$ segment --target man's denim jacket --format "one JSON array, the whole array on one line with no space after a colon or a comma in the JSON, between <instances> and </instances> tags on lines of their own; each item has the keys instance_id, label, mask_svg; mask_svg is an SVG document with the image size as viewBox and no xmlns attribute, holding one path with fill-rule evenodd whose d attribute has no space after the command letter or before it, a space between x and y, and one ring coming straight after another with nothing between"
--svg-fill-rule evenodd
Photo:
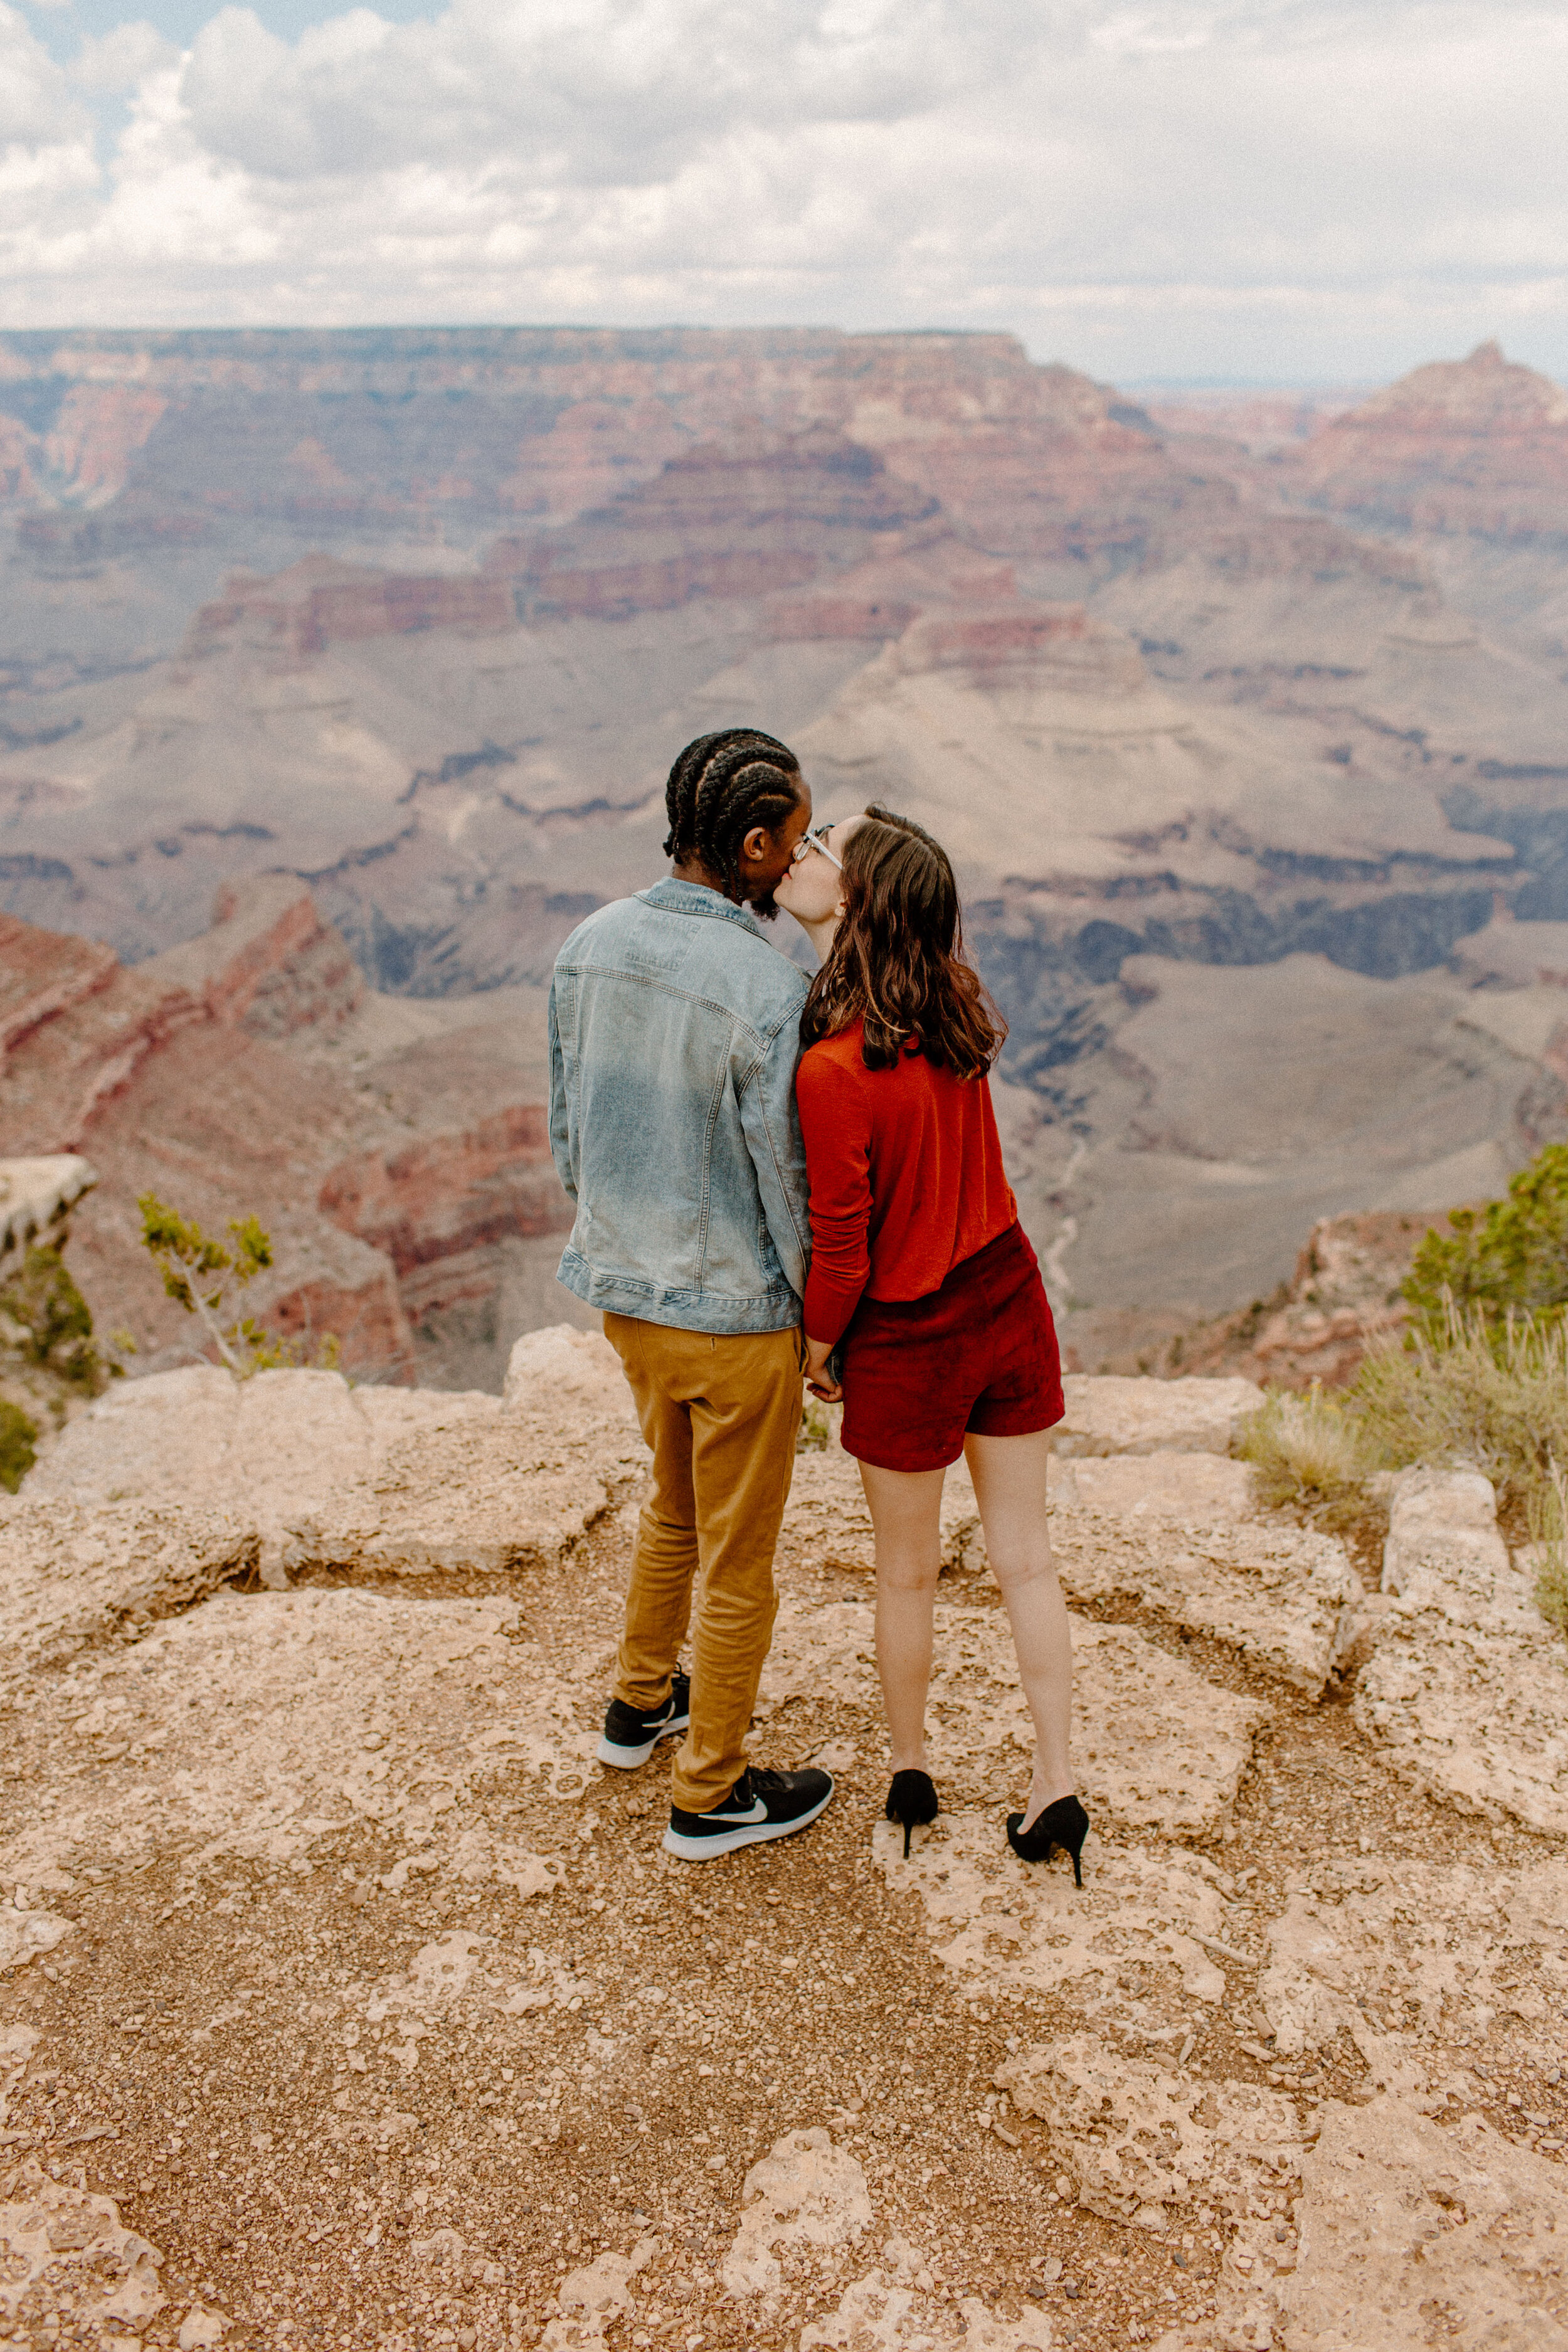
<instances>
[{"instance_id":1,"label":"man's denim jacket","mask_svg":"<svg viewBox=\"0 0 1568 2352\"><path fill-rule=\"evenodd\" d=\"M794 1087L805 979L765 938L753 917L713 890L672 878L595 911L568 939L556 960L550 1000L552 1153L577 1215L558 1278L589 1305L651 1322L715 1334L773 1331L799 1324L809 1255L808 1188Z\"/></svg>"}]
</instances>

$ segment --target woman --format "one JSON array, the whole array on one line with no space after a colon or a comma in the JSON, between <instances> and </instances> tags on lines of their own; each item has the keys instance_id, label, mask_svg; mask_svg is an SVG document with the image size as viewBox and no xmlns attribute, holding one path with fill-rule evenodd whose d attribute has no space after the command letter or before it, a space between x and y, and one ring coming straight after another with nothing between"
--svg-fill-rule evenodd
<instances>
[{"instance_id":1,"label":"woman","mask_svg":"<svg viewBox=\"0 0 1568 2352\"><path fill-rule=\"evenodd\" d=\"M810 1387L819 1399L845 1402L842 1443L858 1459L876 1537L876 1648L889 1724L893 1775L886 1811L906 1832L940 1811L927 1767L924 1722L940 1559L940 1505L945 1468L963 1452L971 1468L991 1563L1007 1608L1037 1744L1028 1802L1005 1823L1014 1851L1033 1862L1061 1847L1079 1879L1088 1822L1069 1773L1071 1657L1068 1616L1050 1554L1046 1518L1047 1428L1064 1415L1058 1347L1049 1306L1004 1171L987 1075L1006 1032L963 953L957 889L946 853L921 827L874 804L865 814L804 836L777 898L809 934L822 961L804 1007L797 1091L810 1182L814 1253L804 1307Z\"/></svg>"}]
</instances>

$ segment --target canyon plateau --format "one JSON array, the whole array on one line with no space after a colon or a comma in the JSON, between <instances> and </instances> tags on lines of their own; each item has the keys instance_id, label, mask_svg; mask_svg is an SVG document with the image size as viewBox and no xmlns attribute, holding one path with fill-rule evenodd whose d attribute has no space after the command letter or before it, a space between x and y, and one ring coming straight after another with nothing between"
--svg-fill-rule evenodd
<instances>
[{"instance_id":1,"label":"canyon plateau","mask_svg":"<svg viewBox=\"0 0 1568 2352\"><path fill-rule=\"evenodd\" d=\"M19 1036L0 1087L5 1150L85 1151L102 1177L80 1220L83 1278L101 1328L138 1322L149 1366L178 1338L134 1261L132 1183L158 1152L216 1212L212 1171L232 1155L226 1213L264 1205L287 1239L290 1328L317 1329L330 1295L365 1370L496 1387L517 1332L570 1311L547 1287L561 1206L539 1151L542 985L556 944L588 908L658 873L663 772L689 735L759 719L796 745L826 816L883 795L940 833L962 870L973 949L1012 1026L997 1091L1020 1202L1079 1361L1118 1360L1276 1288L1316 1219L1357 1213L1415 1217L1488 1192L1568 1122L1568 425L1563 392L1489 346L1368 396L1294 404L1137 403L991 335L480 330L1 336L0 897L19 996L63 988L62 1009ZM257 890L302 943L266 999L177 1010L255 914Z\"/></svg>"}]
</instances>

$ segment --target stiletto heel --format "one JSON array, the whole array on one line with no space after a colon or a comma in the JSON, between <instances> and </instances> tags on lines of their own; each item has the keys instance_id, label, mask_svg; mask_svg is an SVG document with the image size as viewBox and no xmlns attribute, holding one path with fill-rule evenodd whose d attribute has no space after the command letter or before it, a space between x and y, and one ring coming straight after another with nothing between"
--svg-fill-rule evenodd
<instances>
[{"instance_id":1,"label":"stiletto heel","mask_svg":"<svg viewBox=\"0 0 1568 2352\"><path fill-rule=\"evenodd\" d=\"M1020 1811L1006 1817L1006 1828L1009 1843L1019 1857L1028 1862L1047 1862L1054 1847L1058 1847L1071 1859L1077 1885L1082 1886L1080 1857L1089 1825L1089 1816L1075 1793L1060 1798L1041 1811L1026 1832L1022 1828L1024 1815Z\"/></svg>"},{"instance_id":2,"label":"stiletto heel","mask_svg":"<svg viewBox=\"0 0 1568 2352\"><path fill-rule=\"evenodd\" d=\"M938 1816L940 1809L936 1790L928 1774L919 1769L903 1769L894 1774L886 1802L886 1818L904 1827L904 1858L909 1858L912 1826L927 1824Z\"/></svg>"}]
</instances>

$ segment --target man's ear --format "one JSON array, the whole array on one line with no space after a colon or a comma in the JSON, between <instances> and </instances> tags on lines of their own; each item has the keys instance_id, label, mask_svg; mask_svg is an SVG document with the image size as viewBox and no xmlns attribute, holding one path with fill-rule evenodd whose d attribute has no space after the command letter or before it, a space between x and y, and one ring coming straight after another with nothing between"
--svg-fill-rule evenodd
<instances>
[{"instance_id":1,"label":"man's ear","mask_svg":"<svg viewBox=\"0 0 1568 2352\"><path fill-rule=\"evenodd\" d=\"M748 831L742 841L742 857L757 863L766 857L771 845L771 835L766 827L757 826Z\"/></svg>"}]
</instances>

